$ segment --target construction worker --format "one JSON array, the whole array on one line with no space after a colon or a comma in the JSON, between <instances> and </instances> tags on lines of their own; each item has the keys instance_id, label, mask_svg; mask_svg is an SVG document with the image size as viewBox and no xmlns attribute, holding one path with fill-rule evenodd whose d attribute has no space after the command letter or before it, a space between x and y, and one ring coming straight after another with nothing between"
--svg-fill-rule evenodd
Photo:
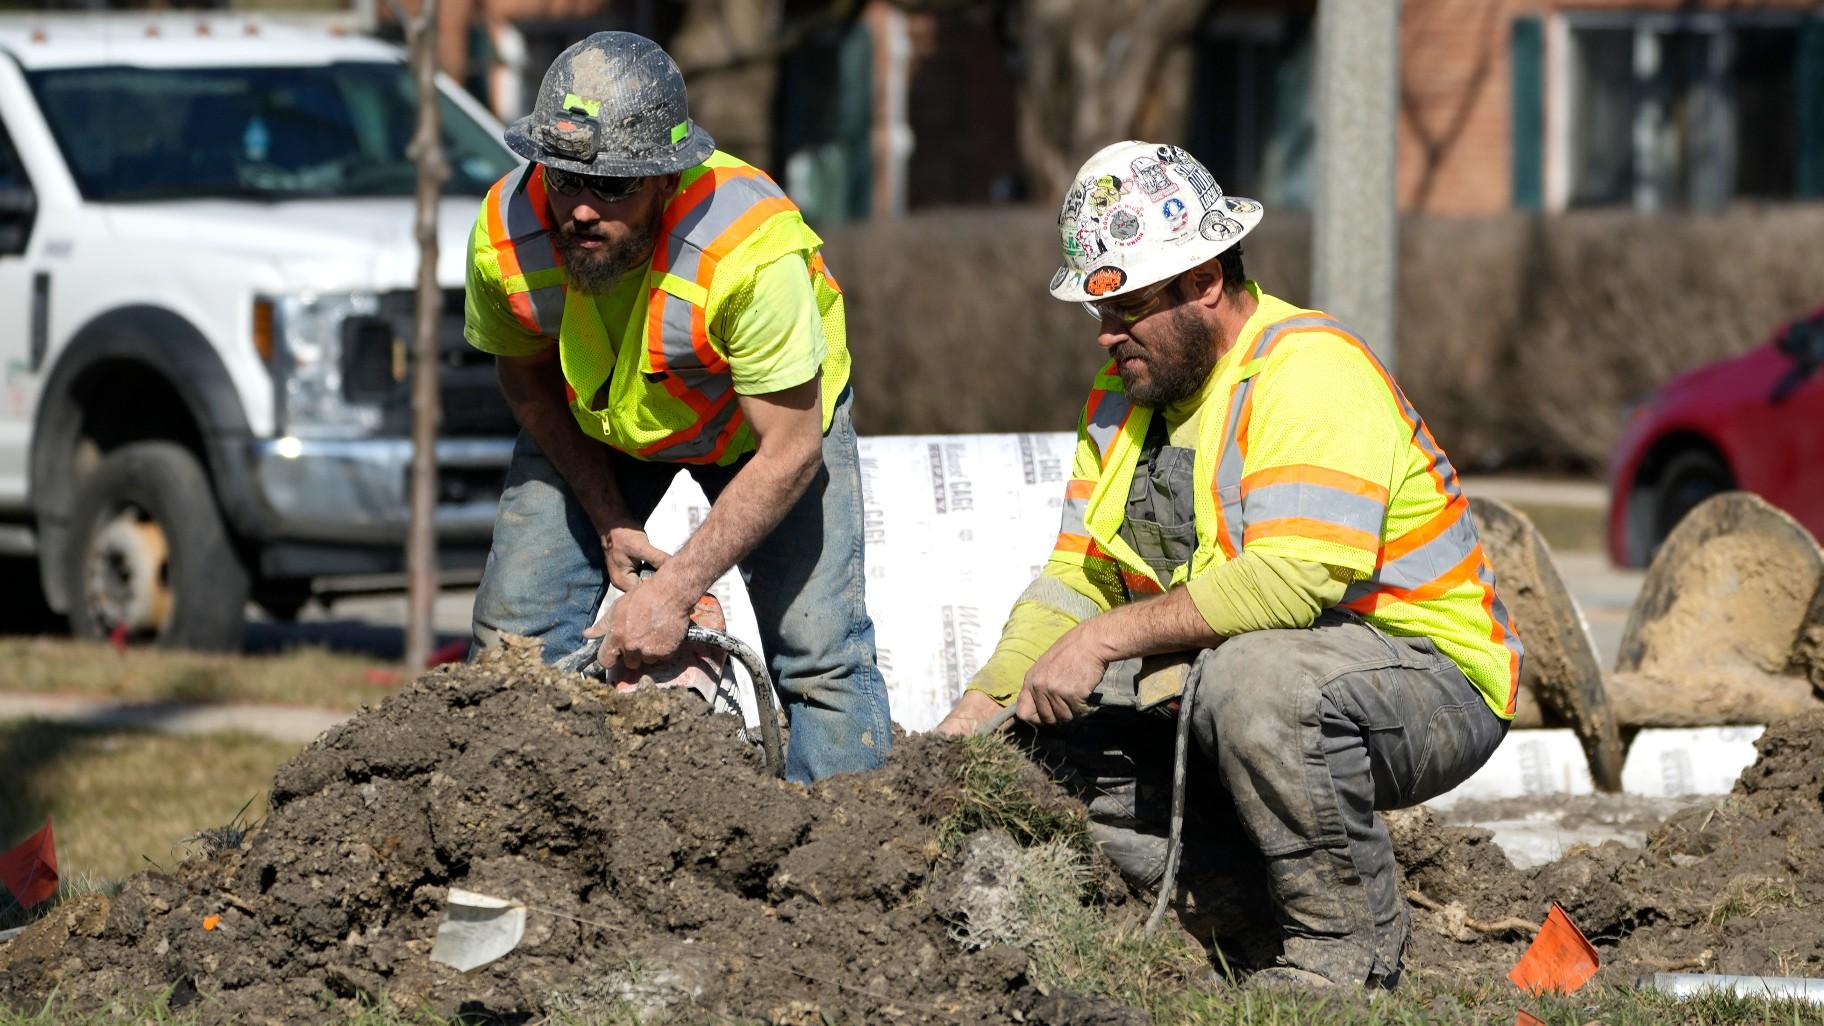
<instances>
[{"instance_id":1,"label":"construction worker","mask_svg":"<svg viewBox=\"0 0 1824 1026\"><path fill-rule=\"evenodd\" d=\"M864 601L861 500L842 295L798 209L762 171L716 149L710 134L689 118L683 75L663 48L636 34L601 31L563 51L547 70L532 113L507 128L506 144L527 161L492 186L470 238L464 337L496 358L500 384L521 426L473 614L477 650L508 632L540 639L550 662L599 637L602 666L650 667L678 653L694 606L715 580L738 564L748 585L764 650L788 714L787 777L800 781L879 767L891 746L890 714ZM662 551L646 537L645 523L680 468L687 469L712 501L707 517L675 554ZM608 583L626 593L592 626Z\"/></svg>"},{"instance_id":2,"label":"construction worker","mask_svg":"<svg viewBox=\"0 0 1824 1026\"><path fill-rule=\"evenodd\" d=\"M1063 759L1064 778L1084 791L1098 841L1134 883L1158 887L1168 852L1161 821L1172 786L1172 709L1187 711L1191 737L1184 865L1226 862L1222 829L1199 838L1188 819L1237 822L1227 839L1249 845L1277 924L1279 958L1261 982L1394 985L1410 927L1387 830L1373 811L1416 804L1460 784L1494 752L1511 718L1522 653L1449 460L1368 346L1334 318L1275 299L1246 278L1238 244L1263 217L1260 203L1225 195L1204 167L1180 147L1128 141L1100 150L1082 167L1058 217L1064 260L1049 288L1055 298L1083 304L1100 324L1097 341L1108 356L1085 405L1057 543L1043 571L1014 605L998 646L937 730L972 733L1009 703Z\"/></svg>"}]
</instances>

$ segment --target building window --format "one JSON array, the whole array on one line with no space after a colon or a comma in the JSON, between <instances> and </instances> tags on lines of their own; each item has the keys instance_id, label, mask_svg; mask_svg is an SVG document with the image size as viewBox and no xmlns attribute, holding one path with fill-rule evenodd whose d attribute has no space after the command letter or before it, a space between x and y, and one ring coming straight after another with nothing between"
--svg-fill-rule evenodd
<instances>
[{"instance_id":1,"label":"building window","mask_svg":"<svg viewBox=\"0 0 1824 1026\"><path fill-rule=\"evenodd\" d=\"M1563 132L1566 200L1570 206L1629 205L1642 209L1719 206L1737 198L1777 199L1795 196L1802 147L1798 99L1801 18L1775 14L1672 16L1622 14L1569 16L1564 66L1568 91Z\"/></svg>"}]
</instances>

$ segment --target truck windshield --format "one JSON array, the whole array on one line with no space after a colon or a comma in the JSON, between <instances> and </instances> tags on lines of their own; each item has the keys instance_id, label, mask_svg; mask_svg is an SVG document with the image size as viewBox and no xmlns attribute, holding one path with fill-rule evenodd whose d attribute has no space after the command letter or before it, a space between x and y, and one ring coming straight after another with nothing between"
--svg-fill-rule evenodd
<instances>
[{"instance_id":1,"label":"truck windshield","mask_svg":"<svg viewBox=\"0 0 1824 1026\"><path fill-rule=\"evenodd\" d=\"M416 169L405 153L416 122L415 87L405 64L354 62L315 66L220 68L83 67L36 71L28 75L38 102L84 196L93 202L186 198L247 198L273 200L352 196L405 196L415 191ZM443 188L448 193L481 195L516 162L492 134L445 96L440 96L443 147L451 173Z\"/></svg>"}]
</instances>

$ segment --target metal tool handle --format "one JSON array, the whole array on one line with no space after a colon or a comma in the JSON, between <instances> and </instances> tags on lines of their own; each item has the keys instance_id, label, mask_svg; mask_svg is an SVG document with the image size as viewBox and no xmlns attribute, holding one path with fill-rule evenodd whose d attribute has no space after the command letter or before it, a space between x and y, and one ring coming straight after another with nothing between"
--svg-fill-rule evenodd
<instances>
[{"instance_id":1,"label":"metal tool handle","mask_svg":"<svg viewBox=\"0 0 1824 1026\"><path fill-rule=\"evenodd\" d=\"M722 649L741 662L748 671L752 681L767 769L776 777L784 779L783 746L780 732L778 703L773 683L764 661L751 647L728 633L693 624L686 629L686 640L712 644Z\"/></svg>"}]
</instances>

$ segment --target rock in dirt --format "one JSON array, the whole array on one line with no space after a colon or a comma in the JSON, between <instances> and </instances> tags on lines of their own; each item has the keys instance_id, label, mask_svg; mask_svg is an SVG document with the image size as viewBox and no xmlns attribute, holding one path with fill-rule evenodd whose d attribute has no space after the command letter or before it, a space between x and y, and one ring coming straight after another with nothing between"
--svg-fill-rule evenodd
<instances>
[{"instance_id":1,"label":"rock in dirt","mask_svg":"<svg viewBox=\"0 0 1824 1026\"><path fill-rule=\"evenodd\" d=\"M267 819L240 850L129 878L114 900L84 899L0 950L0 1002L36 1010L51 989L78 1011L176 985L172 1001L206 1022L319 1022L360 1001L517 1023L565 1010L623 1007L650 1022L741 1017L744 1021L946 1023L1123 1021L1119 1009L1028 986L1026 956L1004 943L968 950L923 893L956 863L939 858L938 827L957 801L951 772L962 746L932 737L902 738L887 769L802 787L766 777L753 750L733 739L733 719L705 715L696 699L673 693L621 694L542 666L528 650L512 649L434 672L319 739L276 774ZM519 900L530 908L524 939L510 955L465 975L427 958L451 886Z\"/></svg>"}]
</instances>

